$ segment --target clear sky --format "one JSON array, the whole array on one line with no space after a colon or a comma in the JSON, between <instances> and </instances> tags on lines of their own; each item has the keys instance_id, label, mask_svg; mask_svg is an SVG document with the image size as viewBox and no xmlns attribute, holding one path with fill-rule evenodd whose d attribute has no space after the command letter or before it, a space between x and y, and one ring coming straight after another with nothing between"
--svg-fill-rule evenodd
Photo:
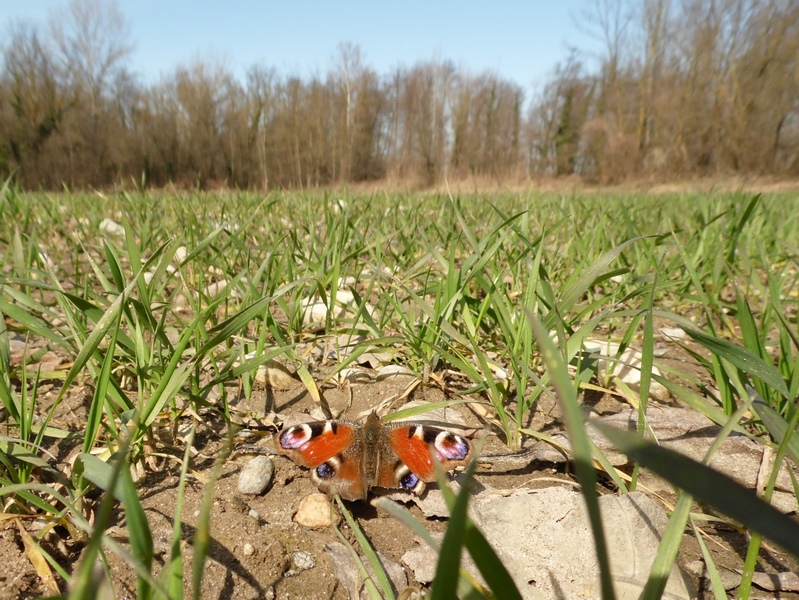
<instances>
[{"instance_id":1,"label":"clear sky","mask_svg":"<svg viewBox=\"0 0 799 600\"><path fill-rule=\"evenodd\" d=\"M279 74L324 75L331 65L338 45L346 41L360 46L364 63L382 75L399 65L410 66L420 60L447 59L472 72L491 70L529 90L537 87L558 62L567 58L569 46L596 53L599 43L575 25L594 0L259 0L120 0L118 4L130 27L130 40L135 47L127 65L146 82L155 81L178 65L190 63L194 59L221 59L241 80L248 67L258 62L277 69ZM46 28L50 9L67 6L68 0L0 0L0 39L12 21L20 20Z\"/></svg>"}]
</instances>

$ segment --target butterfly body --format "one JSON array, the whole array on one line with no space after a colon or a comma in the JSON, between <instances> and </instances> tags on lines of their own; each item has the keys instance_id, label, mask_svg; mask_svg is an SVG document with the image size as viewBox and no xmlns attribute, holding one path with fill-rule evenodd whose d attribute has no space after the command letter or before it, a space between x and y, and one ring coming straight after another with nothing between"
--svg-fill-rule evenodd
<instances>
[{"instance_id":1,"label":"butterfly body","mask_svg":"<svg viewBox=\"0 0 799 600\"><path fill-rule=\"evenodd\" d=\"M337 493L346 500L366 499L370 487L409 489L418 494L424 490L425 483L435 481L434 455L447 471L466 464L472 459L472 445L468 440L445 429L414 423L382 423L376 414L372 412L363 424L346 421L321 421L292 426L275 435L275 446L278 453L289 457L298 465L310 468L312 479L321 490L332 494Z\"/></svg>"}]
</instances>

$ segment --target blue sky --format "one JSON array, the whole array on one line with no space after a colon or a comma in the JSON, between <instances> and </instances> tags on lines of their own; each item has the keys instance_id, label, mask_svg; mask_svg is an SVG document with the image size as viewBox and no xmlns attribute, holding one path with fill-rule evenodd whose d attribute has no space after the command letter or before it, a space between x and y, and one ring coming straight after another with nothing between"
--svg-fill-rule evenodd
<instances>
[{"instance_id":1,"label":"blue sky","mask_svg":"<svg viewBox=\"0 0 799 600\"><path fill-rule=\"evenodd\" d=\"M397 66L435 58L447 59L472 72L491 70L531 90L540 85L556 63L565 59L571 46L596 53L599 43L574 24L593 4L593 0L465 0L455 1L305 0L220 1L195 0L119 0L119 6L129 24L134 49L127 65L146 82L155 81L178 65L197 59L222 59L240 79L251 64L260 63L276 68L280 74L325 74L331 65L338 45L347 41L360 46L364 64L384 75ZM50 9L67 6L67 0L0 0L0 32L7 31L10 22L20 20L46 27Z\"/></svg>"}]
</instances>

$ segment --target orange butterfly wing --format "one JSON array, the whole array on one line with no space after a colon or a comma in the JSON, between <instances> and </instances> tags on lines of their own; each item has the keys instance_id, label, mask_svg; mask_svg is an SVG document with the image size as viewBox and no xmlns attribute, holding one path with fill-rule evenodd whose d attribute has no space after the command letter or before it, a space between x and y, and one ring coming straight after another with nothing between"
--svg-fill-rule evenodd
<instances>
[{"instance_id":1,"label":"orange butterfly wing","mask_svg":"<svg viewBox=\"0 0 799 600\"><path fill-rule=\"evenodd\" d=\"M433 454L447 471L466 464L472 459L472 444L466 439L442 428L414 424L408 425L399 424L385 426L390 448L401 462L414 474L425 483L435 481L435 473L433 459Z\"/></svg>"},{"instance_id":2,"label":"orange butterfly wing","mask_svg":"<svg viewBox=\"0 0 799 600\"><path fill-rule=\"evenodd\" d=\"M356 442L358 438L358 431L357 426L346 422L334 421L319 421L293 426L275 435L275 447L278 453L289 457L298 465L312 468L317 467L340 454Z\"/></svg>"}]
</instances>

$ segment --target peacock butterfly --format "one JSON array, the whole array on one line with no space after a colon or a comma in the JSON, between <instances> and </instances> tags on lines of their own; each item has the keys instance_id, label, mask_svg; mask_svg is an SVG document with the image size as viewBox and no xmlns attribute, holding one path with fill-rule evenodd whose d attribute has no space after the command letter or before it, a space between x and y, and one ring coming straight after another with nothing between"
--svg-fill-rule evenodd
<instances>
[{"instance_id":1,"label":"peacock butterfly","mask_svg":"<svg viewBox=\"0 0 799 600\"><path fill-rule=\"evenodd\" d=\"M277 433L274 439L277 452L290 458L298 465L311 468L311 477L319 489L330 494L338 493L345 500L361 500L366 498L369 489L374 487L407 489L419 494L424 490L426 482L435 481L433 454L447 471L466 464L472 459L473 449L470 441L445 429L414 423L382 423L376 413L372 412L364 423L335 420L312 422L294 426Z\"/></svg>"}]
</instances>

